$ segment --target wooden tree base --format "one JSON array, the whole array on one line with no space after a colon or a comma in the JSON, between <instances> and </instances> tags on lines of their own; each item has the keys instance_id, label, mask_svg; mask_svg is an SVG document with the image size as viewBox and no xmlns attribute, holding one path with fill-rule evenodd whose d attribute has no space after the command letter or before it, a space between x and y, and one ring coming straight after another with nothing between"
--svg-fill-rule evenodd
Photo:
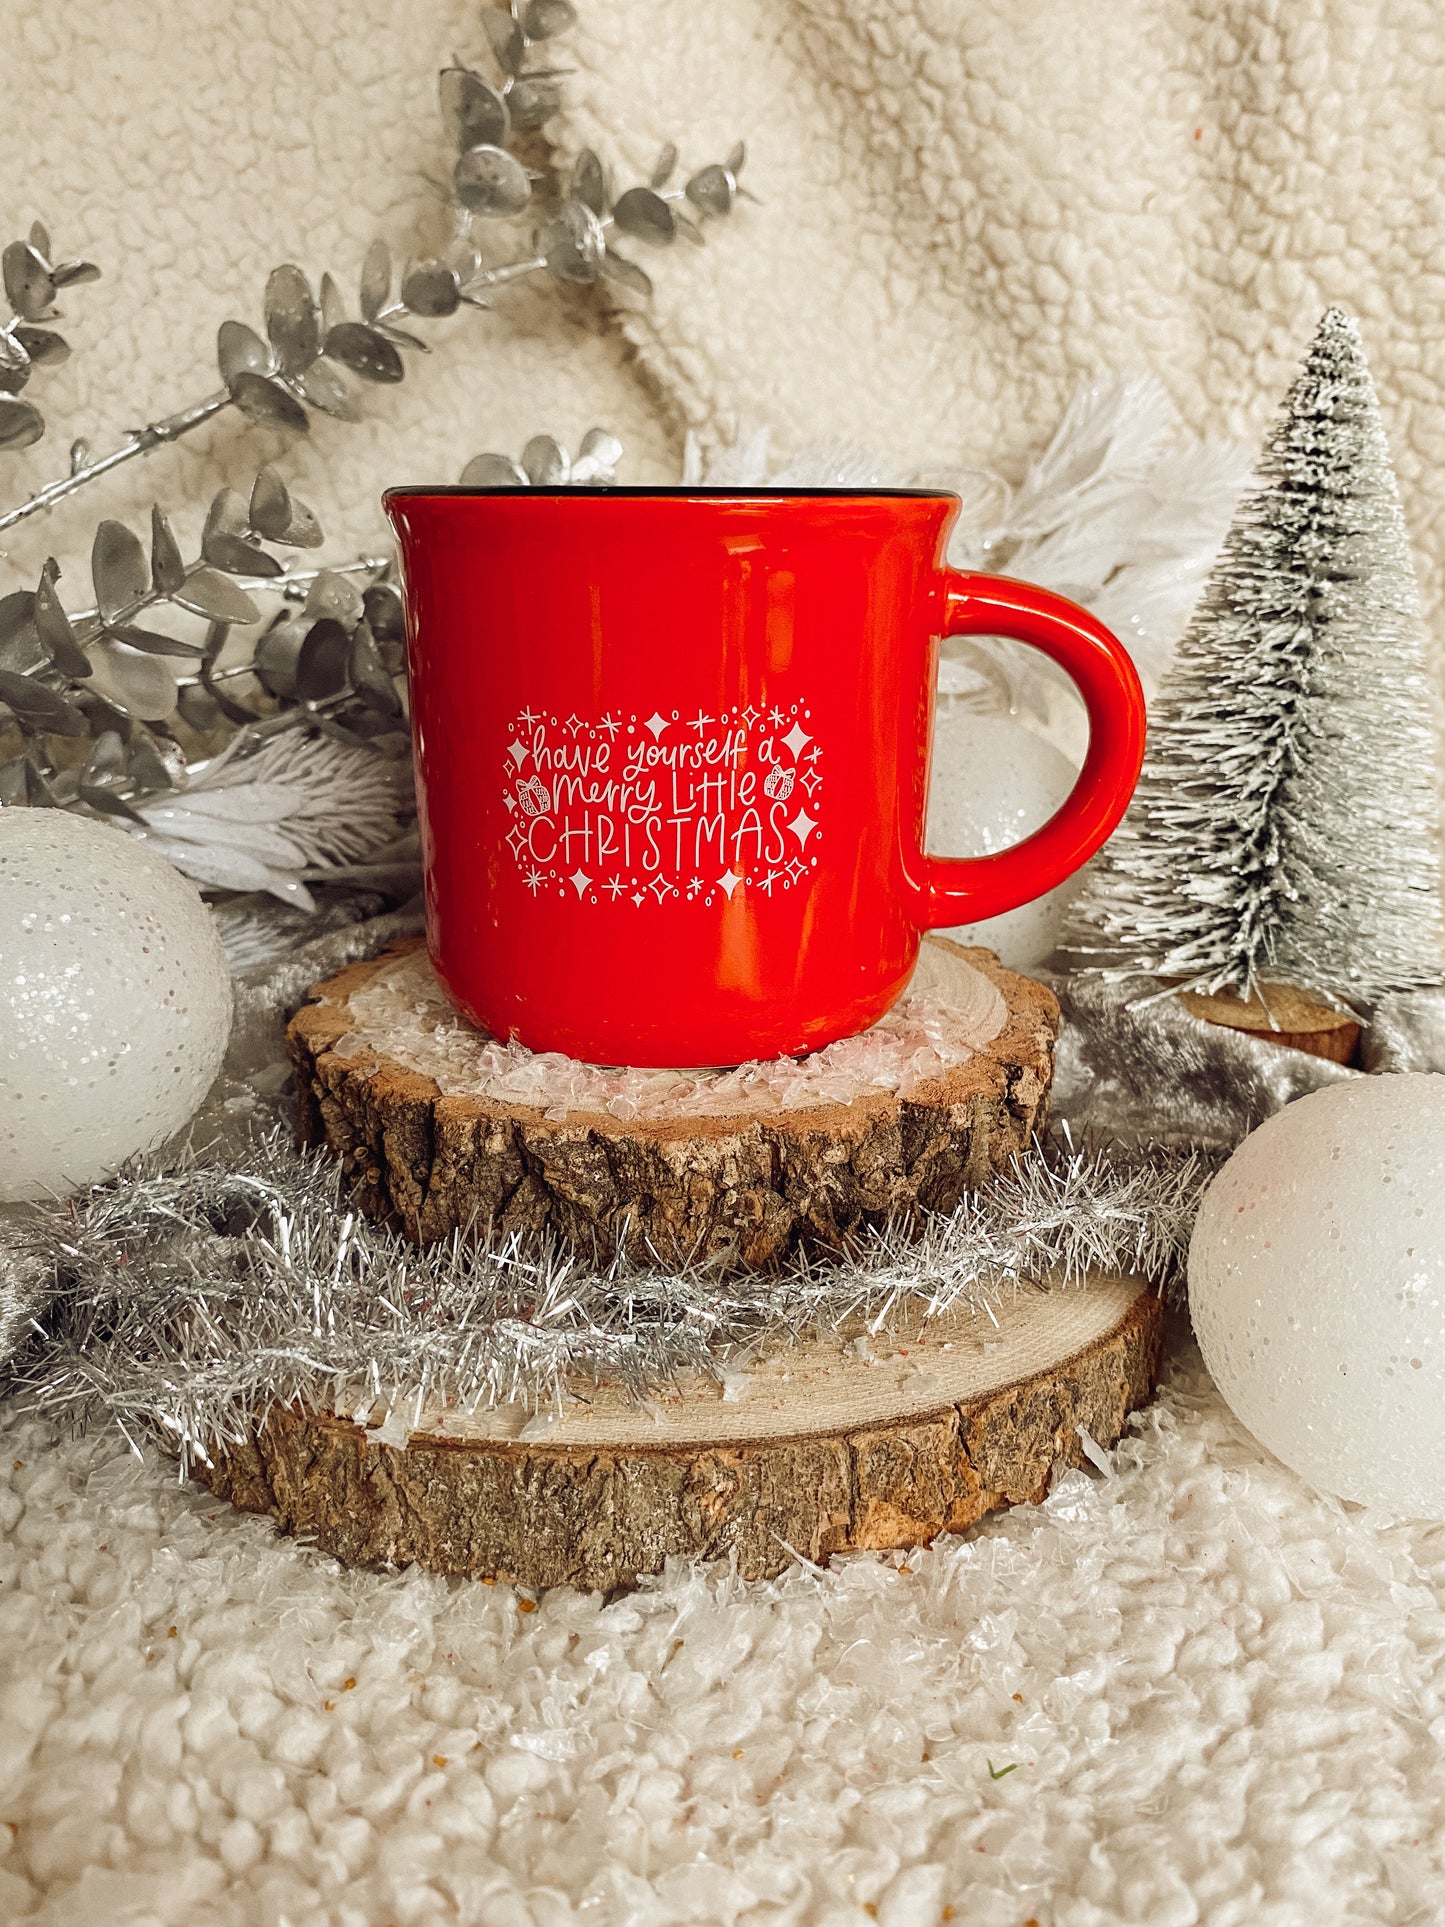
<instances>
[{"instance_id":1,"label":"wooden tree base","mask_svg":"<svg viewBox=\"0 0 1445 1927\"><path fill-rule=\"evenodd\" d=\"M919 964L930 994L944 1009L995 1010L996 1034L966 1062L951 1065L904 1096L861 1082L851 1101L735 1109L727 1114L621 1120L607 1113L572 1110L558 1120L537 1107L471 1096L448 1096L414 1065L369 1050L347 1055L339 1048L359 1027L350 1002L393 962L419 950L415 941L350 968L316 989L287 1032L298 1081L300 1135L335 1150L353 1179L360 1208L425 1244L476 1222L525 1233L549 1232L591 1256L671 1264L722 1253L751 1268L771 1265L801 1242L836 1248L860 1227L921 1208L946 1212L1025 1147L1046 1106L1059 1009L1049 990L1003 969L990 953L930 938Z\"/></svg>"},{"instance_id":2,"label":"wooden tree base","mask_svg":"<svg viewBox=\"0 0 1445 1927\"><path fill-rule=\"evenodd\" d=\"M277 1405L249 1443L225 1452L199 1474L213 1490L351 1564L406 1564L541 1587L560 1584L609 1592L660 1570L669 1556L734 1557L744 1577L777 1574L798 1554L817 1562L834 1553L918 1546L1008 1505L1043 1499L1055 1466L1082 1463L1081 1429L1100 1445L1112 1445L1153 1388L1162 1333L1162 1306L1137 1280L1096 1278L1083 1288L1022 1292L996 1314L940 1318L850 1345L838 1339L788 1349L719 1387L706 1380L641 1409L616 1391L588 1386L557 1423L540 1431L511 1408L468 1420L446 1412L425 1414L404 1447L381 1443L346 1417Z\"/></svg>"},{"instance_id":3,"label":"wooden tree base","mask_svg":"<svg viewBox=\"0 0 1445 1927\"><path fill-rule=\"evenodd\" d=\"M1210 995L1184 991L1179 1000L1192 1015L1212 1024L1245 1032L1259 1039L1345 1065L1354 1062L1361 1034L1359 1022L1312 993L1287 984L1270 984L1246 1001L1231 992Z\"/></svg>"}]
</instances>

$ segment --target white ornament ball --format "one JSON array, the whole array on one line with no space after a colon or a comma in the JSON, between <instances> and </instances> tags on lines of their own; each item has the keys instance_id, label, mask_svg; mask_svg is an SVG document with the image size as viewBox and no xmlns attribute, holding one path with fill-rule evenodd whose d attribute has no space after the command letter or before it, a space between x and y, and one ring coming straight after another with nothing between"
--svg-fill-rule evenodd
<instances>
[{"instance_id":1,"label":"white ornament ball","mask_svg":"<svg viewBox=\"0 0 1445 1927\"><path fill-rule=\"evenodd\" d=\"M1314 1091L1269 1119L1241 1144L1206 1191L1193 1234L1188 1265L1190 1310L1205 1360L1227 1405L1264 1446L1320 1490L1407 1516L1445 1520L1445 1074L1414 1073L1364 1077Z\"/></svg>"},{"instance_id":2,"label":"white ornament ball","mask_svg":"<svg viewBox=\"0 0 1445 1927\"><path fill-rule=\"evenodd\" d=\"M165 860L120 830L55 808L0 808L0 1202L58 1194L108 1177L128 1156L161 1144L189 1120L207 1093L224 1055L232 1017L231 985L220 943L198 890Z\"/></svg>"},{"instance_id":3,"label":"white ornament ball","mask_svg":"<svg viewBox=\"0 0 1445 1927\"><path fill-rule=\"evenodd\" d=\"M1048 820L1072 788L1077 772L1054 745L1015 720L943 708L936 719L926 842L931 853L972 857L993 854L1020 841ZM1041 898L989 919L940 932L962 943L994 949L1006 966L1026 970L1041 965L1058 946L1064 909L1078 882L1071 878Z\"/></svg>"}]
</instances>

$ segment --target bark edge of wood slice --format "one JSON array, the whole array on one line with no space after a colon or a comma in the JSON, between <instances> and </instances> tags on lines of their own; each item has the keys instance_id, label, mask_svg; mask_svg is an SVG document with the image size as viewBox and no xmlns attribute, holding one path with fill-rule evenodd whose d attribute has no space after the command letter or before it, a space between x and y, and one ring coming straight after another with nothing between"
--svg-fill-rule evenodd
<instances>
[{"instance_id":1,"label":"bark edge of wood slice","mask_svg":"<svg viewBox=\"0 0 1445 1927\"><path fill-rule=\"evenodd\" d=\"M240 1509L273 1515L280 1527L353 1566L407 1565L538 1588L560 1585L612 1593L662 1569L668 1557L734 1558L744 1578L772 1577L799 1556L823 1564L832 1554L908 1548L972 1526L990 1511L1045 1498L1056 1468L1084 1463L1082 1434L1111 1447L1155 1386L1163 1329L1162 1304L1139 1280L1117 1277L1045 1292L1025 1292L998 1309L997 1332L984 1314L929 1320L923 1334L895 1331L871 1366L835 1339L792 1348L763 1363L757 1390L730 1406L710 1384L655 1414L602 1397L582 1419L568 1415L542 1440L479 1435L478 1424L425 1417L404 1448L378 1442L348 1417L277 1404L244 1443L220 1447L195 1476Z\"/></svg>"},{"instance_id":2,"label":"bark edge of wood slice","mask_svg":"<svg viewBox=\"0 0 1445 1927\"><path fill-rule=\"evenodd\" d=\"M1023 1151L1045 1115L1059 1018L1057 1001L1045 987L1003 968L992 953L927 938L927 966L936 973L979 971L1003 998L1005 1021L989 1045L904 1095L867 1087L851 1102L720 1116L620 1119L578 1110L554 1121L543 1110L497 1099L443 1095L435 1080L387 1056L337 1053L352 1028L347 1002L390 962L422 949L422 939L408 939L316 986L288 1027L287 1041L296 1074L299 1137L338 1154L362 1210L424 1245L478 1223L506 1233L551 1233L591 1259L673 1264L726 1255L745 1268L770 1266L801 1244L837 1249L858 1229L921 1210L947 1211Z\"/></svg>"},{"instance_id":3,"label":"bark edge of wood slice","mask_svg":"<svg viewBox=\"0 0 1445 1927\"><path fill-rule=\"evenodd\" d=\"M1354 1063L1362 1029L1355 1019L1314 994L1289 984L1267 984L1247 1001L1230 992L1211 994L1181 991L1180 1002L1193 1016L1216 1026L1238 1030L1264 1041L1344 1065Z\"/></svg>"}]
</instances>

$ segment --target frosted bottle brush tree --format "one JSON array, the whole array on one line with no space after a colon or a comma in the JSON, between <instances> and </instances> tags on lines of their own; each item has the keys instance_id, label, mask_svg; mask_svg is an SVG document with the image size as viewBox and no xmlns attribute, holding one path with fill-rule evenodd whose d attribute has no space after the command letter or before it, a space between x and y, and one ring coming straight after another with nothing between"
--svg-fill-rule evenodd
<instances>
[{"instance_id":1,"label":"frosted bottle brush tree","mask_svg":"<svg viewBox=\"0 0 1445 1927\"><path fill-rule=\"evenodd\" d=\"M0 598L0 736L9 728L19 752L0 765L0 802L60 803L134 820L144 801L185 786L188 768L173 729L246 730L248 745L299 722L354 744L403 730L399 603L386 556L358 558L331 568L295 568L273 551L319 546L317 518L290 496L278 471L265 468L247 496L223 489L211 503L196 555L185 561L167 513L155 507L148 545L119 521L100 522L91 548L92 607L66 610L57 560L47 559L36 587ZM315 287L299 265L282 264L266 279L261 330L231 318L218 329L219 388L138 430L99 458L77 441L68 471L0 516L0 533L101 480L114 468L184 436L224 411L269 429L309 434L316 414L355 421L366 385L401 382L406 352L427 350L415 326L486 305L497 288L534 273L561 285L613 284L646 296L652 284L623 243L701 242L701 222L729 214L740 191L743 148L677 182L678 151L669 144L646 182L617 191L597 155L585 149L564 178L532 167L513 149L543 126L560 105L560 77L546 49L576 21L570 0L520 0L481 11L490 71L458 63L440 73L440 113L455 154L448 180L433 183L450 208L451 237L440 253L397 266L383 241L366 253L352 310L329 273ZM49 325L60 289L99 273L88 262L51 263L49 237L38 227L2 255L12 319L0 328L0 449L26 447L44 432L38 410L17 396L33 368L63 357L67 346ZM621 449L612 436L592 430L574 461L551 436L536 436L517 461L496 454L475 458L465 476L514 483L611 481ZM526 218L526 244L498 247L488 238ZM281 596L269 619L257 596Z\"/></svg>"},{"instance_id":2,"label":"frosted bottle brush tree","mask_svg":"<svg viewBox=\"0 0 1445 1927\"><path fill-rule=\"evenodd\" d=\"M1070 946L1084 962L1147 971L1203 991L1253 995L1270 982L1292 982L1346 1001L1440 981L1445 947L1438 840L1437 742L1417 588L1378 401L1354 320L1336 306L1327 311L1261 455L1254 489L1245 496L1153 711L1145 770L1126 822L1106 850L1076 908Z\"/></svg>"}]
</instances>

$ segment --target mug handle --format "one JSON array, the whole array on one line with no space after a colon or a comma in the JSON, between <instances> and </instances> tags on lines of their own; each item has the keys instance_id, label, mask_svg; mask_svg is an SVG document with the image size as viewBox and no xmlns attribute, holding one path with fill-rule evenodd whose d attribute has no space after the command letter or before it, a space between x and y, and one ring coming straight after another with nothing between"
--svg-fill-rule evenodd
<instances>
[{"instance_id":1,"label":"mug handle","mask_svg":"<svg viewBox=\"0 0 1445 1927\"><path fill-rule=\"evenodd\" d=\"M928 929L984 920L1033 900L1072 875L1101 847L1122 818L1140 774L1145 742L1145 700L1134 665L1123 645L1085 609L1042 588L1002 577L944 571L945 617L940 634L1002 636L1036 647L1062 667L1078 688L1089 718L1088 752L1072 790L1051 818L1023 841L995 854L978 857L939 857L917 850L915 881L917 926Z\"/></svg>"}]
</instances>

